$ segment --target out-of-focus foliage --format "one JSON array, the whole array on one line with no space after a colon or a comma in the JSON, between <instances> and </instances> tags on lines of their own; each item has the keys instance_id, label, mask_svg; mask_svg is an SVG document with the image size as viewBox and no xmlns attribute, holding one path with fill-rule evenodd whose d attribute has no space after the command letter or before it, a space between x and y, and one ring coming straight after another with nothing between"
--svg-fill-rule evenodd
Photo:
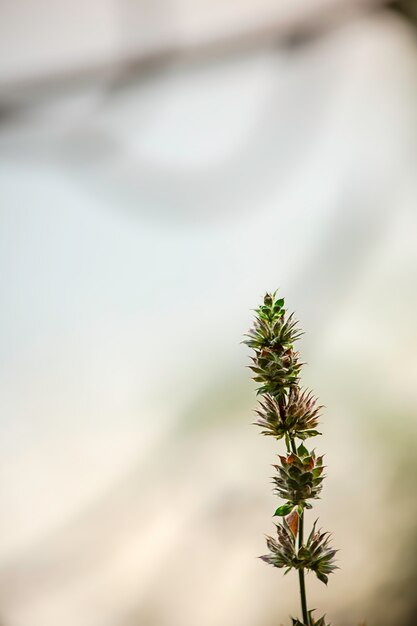
<instances>
[{"instance_id":1,"label":"out-of-focus foliage","mask_svg":"<svg viewBox=\"0 0 417 626\"><path fill-rule=\"evenodd\" d=\"M391 5L398 10L415 24L417 24L417 4L415 0L395 0Z\"/></svg>"}]
</instances>

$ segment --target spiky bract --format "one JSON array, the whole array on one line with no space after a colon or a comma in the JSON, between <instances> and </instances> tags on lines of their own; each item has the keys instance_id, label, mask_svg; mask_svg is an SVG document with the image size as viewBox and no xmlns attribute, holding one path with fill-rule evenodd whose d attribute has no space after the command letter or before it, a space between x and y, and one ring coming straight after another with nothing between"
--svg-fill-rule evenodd
<instances>
[{"instance_id":1,"label":"spiky bract","mask_svg":"<svg viewBox=\"0 0 417 626\"><path fill-rule=\"evenodd\" d=\"M259 407L256 411L258 418L255 424L262 428L262 434L272 436L278 439L289 436L303 440L320 434L316 429L319 419L320 411L322 407L317 404L317 400L311 392L307 390L301 391L298 386L293 386L289 388L288 394L283 396L279 401L274 397L266 393L264 399L259 402Z\"/></svg>"},{"instance_id":2,"label":"spiky bract","mask_svg":"<svg viewBox=\"0 0 417 626\"><path fill-rule=\"evenodd\" d=\"M325 620L325 616L323 616L317 620L314 619L313 614L312 616L313 611L309 611L308 613L310 626L329 626L326 622ZM307 626L300 621L298 619L292 618L292 626Z\"/></svg>"},{"instance_id":3,"label":"spiky bract","mask_svg":"<svg viewBox=\"0 0 417 626\"><path fill-rule=\"evenodd\" d=\"M314 571L319 580L326 584L328 581L328 574L332 573L337 567L334 560L337 552L330 545L330 534L316 529L317 520L313 526L312 530L305 545L299 549L297 557L302 562L304 567L309 570Z\"/></svg>"},{"instance_id":4,"label":"spiky bract","mask_svg":"<svg viewBox=\"0 0 417 626\"><path fill-rule=\"evenodd\" d=\"M299 355L293 350L293 344L302 333L297 329L297 323L292 314L286 319L284 305L284 299L277 299L275 294L265 294L264 303L257 309L254 324L246 336L247 338L244 343L254 350L255 354L250 367L254 373L254 380L261 385L257 390L258 394L269 394L278 399L292 387L297 384L302 364L298 360Z\"/></svg>"},{"instance_id":5,"label":"spiky bract","mask_svg":"<svg viewBox=\"0 0 417 626\"><path fill-rule=\"evenodd\" d=\"M276 524L277 534L277 540L269 536L266 539L267 546L271 552L267 555L259 557L264 561L278 568L286 567L288 572L294 565L294 559L296 555L295 536L284 519L283 524Z\"/></svg>"},{"instance_id":6,"label":"spiky bract","mask_svg":"<svg viewBox=\"0 0 417 626\"><path fill-rule=\"evenodd\" d=\"M291 453L286 456L279 455L280 461L280 465L273 465L277 471L277 475L273 479L275 486L275 491L280 497L289 501L295 505L300 505L310 509L311 507L306 500L318 498L322 488L323 475L323 456L316 457L315 452L310 452L301 444L296 453Z\"/></svg>"},{"instance_id":7,"label":"spiky bract","mask_svg":"<svg viewBox=\"0 0 417 626\"><path fill-rule=\"evenodd\" d=\"M267 543L270 553L259 557L264 561L278 568L297 569L307 569L316 573L317 576L323 583L327 584L329 574L337 568L334 561L334 558L337 551L331 548L329 544L329 533L324 533L315 529L316 523L314 525L306 544L296 549L296 537L284 519L283 524L277 524L277 540L271 537L267 537Z\"/></svg>"}]
</instances>

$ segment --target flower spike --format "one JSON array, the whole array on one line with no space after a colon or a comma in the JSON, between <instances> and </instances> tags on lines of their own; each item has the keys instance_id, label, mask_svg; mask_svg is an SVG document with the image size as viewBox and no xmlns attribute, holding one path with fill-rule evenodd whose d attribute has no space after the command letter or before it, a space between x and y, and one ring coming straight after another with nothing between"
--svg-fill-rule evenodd
<instances>
[{"instance_id":1,"label":"flower spike","mask_svg":"<svg viewBox=\"0 0 417 626\"><path fill-rule=\"evenodd\" d=\"M275 493L286 502L276 508L274 516L283 517L282 523L276 524L276 538L267 536L266 540L269 553L260 557L265 562L277 568L284 568L286 573L293 569L298 570L302 615L302 621L292 618L292 626L328 626L324 616L316 620L308 609L305 586L305 571L314 572L320 581L327 584L329 575L337 568L334 559L337 551L331 547L329 533L317 530L315 521L307 540L304 542L304 510L312 508L312 501L320 497L324 476L323 456L317 456L315 450L308 450L303 441L321 434L317 429L322 408L312 392L301 388L300 377L303 364L293 346L302 334L293 313L288 315L284 300L275 293L265 293L262 304L256 309L253 326L245 336L244 342L253 352L250 367L254 380L258 385L256 393L259 397L255 424L261 428L261 433L285 442L287 453L279 455L279 463L273 466L276 471L273 481ZM297 447L297 440L301 442Z\"/></svg>"}]
</instances>

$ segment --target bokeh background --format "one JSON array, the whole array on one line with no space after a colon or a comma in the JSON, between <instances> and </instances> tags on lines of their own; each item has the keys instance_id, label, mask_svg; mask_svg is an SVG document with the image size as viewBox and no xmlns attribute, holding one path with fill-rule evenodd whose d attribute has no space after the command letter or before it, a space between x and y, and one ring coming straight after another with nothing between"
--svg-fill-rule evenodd
<instances>
[{"instance_id":1,"label":"bokeh background","mask_svg":"<svg viewBox=\"0 0 417 626\"><path fill-rule=\"evenodd\" d=\"M0 6L0 507L0 623L6 626L280 626L299 613L296 575L284 577L255 558L265 552L264 534L273 532L272 512L277 504L269 484L276 446L251 426L256 399L247 368L248 350L239 343L264 292L278 287L306 331L299 347L306 362L304 380L326 406L318 448L326 453L328 472L323 497L315 510L323 527L333 531L341 568L326 587L308 575L308 601L337 626L415 626L417 607L417 506L416 501L417 311L417 38L415 1L388 4L378 0L73 0L3 0Z\"/></svg>"}]
</instances>

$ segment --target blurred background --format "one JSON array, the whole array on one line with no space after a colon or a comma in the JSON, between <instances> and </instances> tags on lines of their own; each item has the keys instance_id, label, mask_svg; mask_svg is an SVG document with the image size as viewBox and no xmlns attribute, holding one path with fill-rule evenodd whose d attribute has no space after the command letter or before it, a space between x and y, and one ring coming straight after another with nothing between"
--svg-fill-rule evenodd
<instances>
[{"instance_id":1,"label":"blurred background","mask_svg":"<svg viewBox=\"0 0 417 626\"><path fill-rule=\"evenodd\" d=\"M318 449L325 452L329 472L322 499L307 519L333 531L341 568L326 588L310 574L307 579L309 603L336 626L416 626L417 551L416 450L417 438L417 215L417 62L416 3L375 0L108 0L3 0L0 5L0 322L0 624L4 626L277 626L299 614L297 578L266 566L255 557L265 552L264 535L273 532L272 514L277 504L269 482L277 446L251 425L256 398L247 368L248 349L239 343L264 292L278 288L306 331L299 348L306 362L304 380L326 406Z\"/></svg>"}]
</instances>

